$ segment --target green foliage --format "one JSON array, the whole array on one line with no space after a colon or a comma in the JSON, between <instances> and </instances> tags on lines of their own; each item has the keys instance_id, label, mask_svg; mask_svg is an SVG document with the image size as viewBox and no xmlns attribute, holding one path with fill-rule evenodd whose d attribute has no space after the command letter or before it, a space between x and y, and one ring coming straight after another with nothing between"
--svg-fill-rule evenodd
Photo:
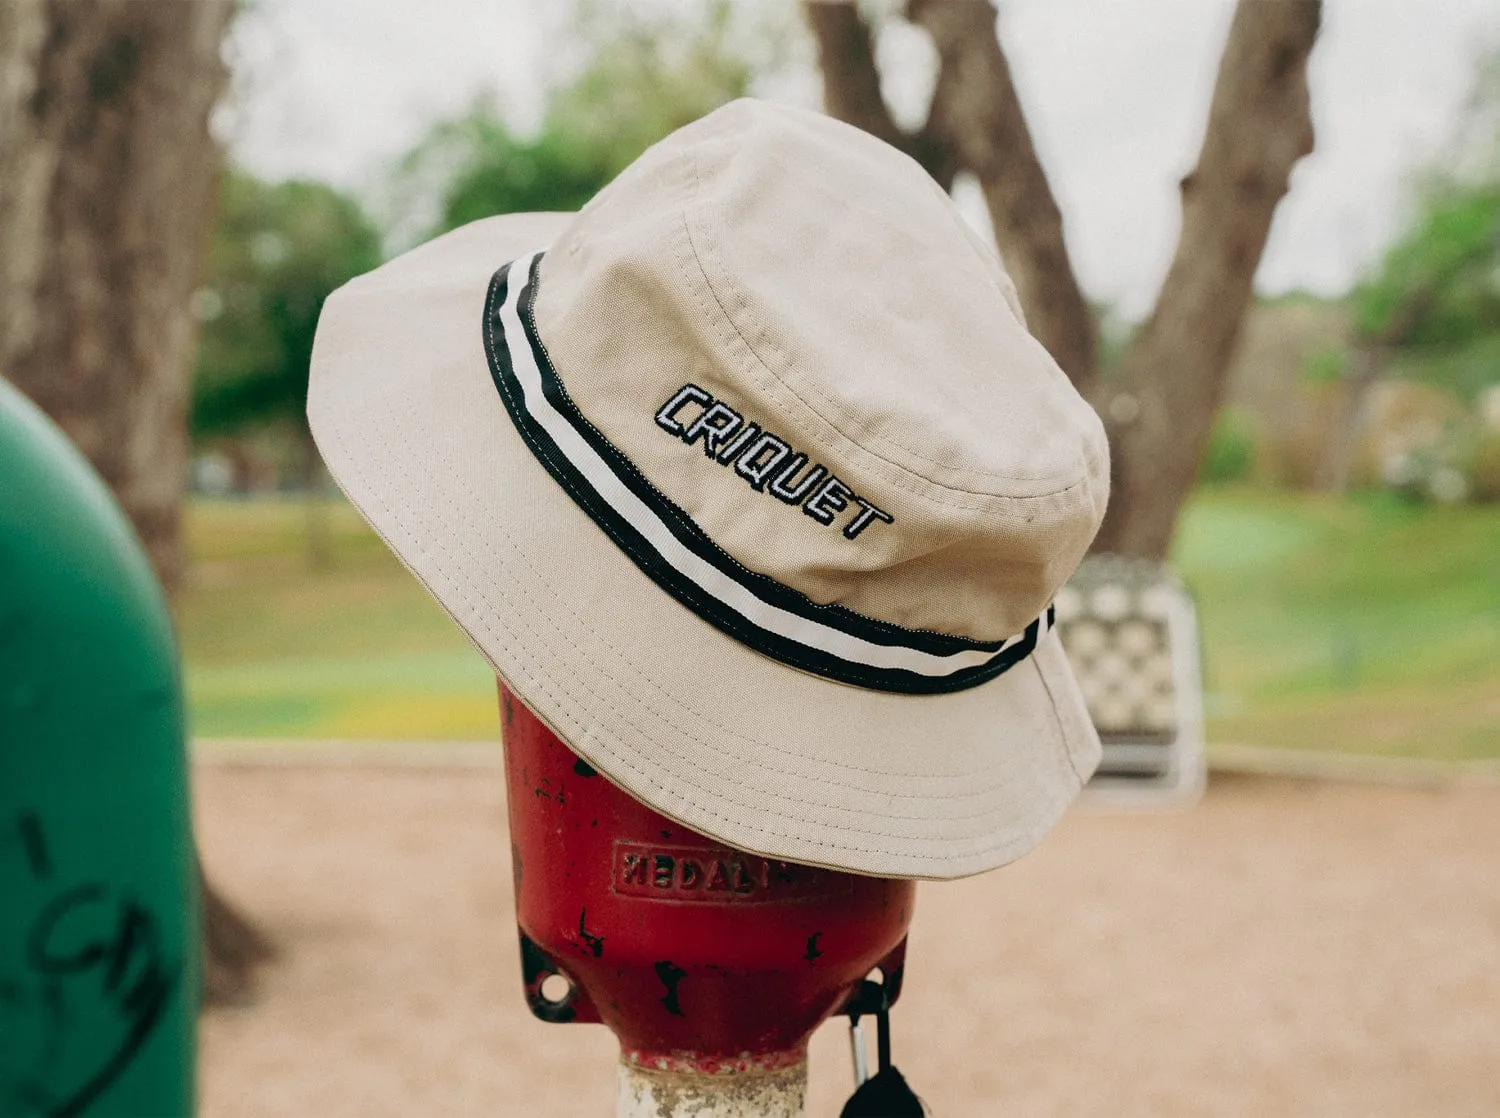
<instances>
[{"instance_id":1,"label":"green foliage","mask_svg":"<svg viewBox=\"0 0 1500 1118\"><path fill-rule=\"evenodd\" d=\"M618 173L652 143L750 90L752 67L730 3L715 0L702 8L698 20L683 19L680 9L649 16L622 6L597 4L581 6L576 20L580 39L592 45L590 56L575 76L555 90L549 101L544 132L568 136L596 155L612 175Z\"/></svg>"},{"instance_id":2,"label":"green foliage","mask_svg":"<svg viewBox=\"0 0 1500 1118\"><path fill-rule=\"evenodd\" d=\"M1500 190L1500 182L1469 185L1449 184L1433 191L1410 232L1389 250L1377 274L1356 293L1356 329L1361 338L1406 347L1429 349L1456 349L1500 328Z\"/></svg>"},{"instance_id":3,"label":"green foliage","mask_svg":"<svg viewBox=\"0 0 1500 1118\"><path fill-rule=\"evenodd\" d=\"M199 438L236 433L248 427L287 421L303 429L309 362L317 320L326 296L349 279L376 266L380 262L379 235L355 202L322 183L295 181L271 185L233 169L226 175L210 251L207 279L196 300L202 324L193 390L191 430Z\"/></svg>"},{"instance_id":4,"label":"green foliage","mask_svg":"<svg viewBox=\"0 0 1500 1118\"><path fill-rule=\"evenodd\" d=\"M1467 344L1448 347L1411 347L1396 354L1389 368L1389 375L1446 388L1465 404L1474 401L1484 390L1500 381L1500 327L1480 334Z\"/></svg>"},{"instance_id":5,"label":"green foliage","mask_svg":"<svg viewBox=\"0 0 1500 1118\"><path fill-rule=\"evenodd\" d=\"M1429 173L1410 230L1388 250L1374 274L1356 290L1354 300L1356 342L1365 346L1395 350L1403 374L1447 387L1467 398L1500 379L1500 366L1494 362L1494 339L1500 336L1500 147L1493 125L1500 117L1500 54L1497 50L1481 67L1473 94L1441 170Z\"/></svg>"},{"instance_id":6,"label":"green foliage","mask_svg":"<svg viewBox=\"0 0 1500 1118\"><path fill-rule=\"evenodd\" d=\"M1252 473L1256 462L1258 444L1257 433L1250 417L1235 408L1223 408L1217 416L1200 464L1198 481L1213 484L1246 480Z\"/></svg>"},{"instance_id":7,"label":"green foliage","mask_svg":"<svg viewBox=\"0 0 1500 1118\"><path fill-rule=\"evenodd\" d=\"M586 45L577 71L550 92L540 131L529 137L517 135L487 98L479 97L464 115L438 123L402 161L397 177L418 185L406 194L431 190L442 196L433 232L444 231L486 216L511 212L576 210L651 144L748 90L754 68L742 30L731 17L732 7L721 0L703 8L697 21L668 13L650 16L630 8L585 4L576 15L576 39Z\"/></svg>"},{"instance_id":8,"label":"green foliage","mask_svg":"<svg viewBox=\"0 0 1500 1118\"><path fill-rule=\"evenodd\" d=\"M1312 384L1324 384L1335 383L1347 376L1351 364L1349 351L1343 346L1334 346L1321 349L1311 355L1305 365L1303 372L1304 380Z\"/></svg>"},{"instance_id":9,"label":"green foliage","mask_svg":"<svg viewBox=\"0 0 1500 1118\"><path fill-rule=\"evenodd\" d=\"M400 175L438 181L427 185L441 196L436 232L454 228L480 218L502 213L537 211L567 211L579 209L612 175L602 155L565 133L545 131L530 140L516 136L487 100L480 98L463 116L438 123L403 162Z\"/></svg>"}]
</instances>

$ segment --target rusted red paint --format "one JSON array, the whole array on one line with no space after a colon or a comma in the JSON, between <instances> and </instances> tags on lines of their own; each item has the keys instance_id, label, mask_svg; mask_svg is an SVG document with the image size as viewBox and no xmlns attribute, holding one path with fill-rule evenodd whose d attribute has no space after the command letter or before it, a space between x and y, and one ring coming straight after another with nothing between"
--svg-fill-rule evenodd
<instances>
[{"instance_id":1,"label":"rusted red paint","mask_svg":"<svg viewBox=\"0 0 1500 1118\"><path fill-rule=\"evenodd\" d=\"M862 978L877 965L885 972L892 997L898 993L915 883L854 875L748 855L698 834L636 802L583 762L500 684L517 903L529 1002L538 1016L550 1021L603 1022L619 1037L625 1062L642 1068L709 1074L789 1067L805 1059L808 1038L817 1025L844 1006ZM542 982L556 970L574 985L561 1004L541 998Z\"/></svg>"}]
</instances>

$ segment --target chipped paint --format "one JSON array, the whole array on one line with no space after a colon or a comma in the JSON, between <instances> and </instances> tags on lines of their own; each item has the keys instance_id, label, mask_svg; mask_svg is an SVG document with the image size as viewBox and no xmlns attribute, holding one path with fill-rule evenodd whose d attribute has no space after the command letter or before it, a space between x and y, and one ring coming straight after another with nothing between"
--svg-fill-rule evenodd
<instances>
[{"instance_id":1,"label":"chipped paint","mask_svg":"<svg viewBox=\"0 0 1500 1118\"><path fill-rule=\"evenodd\" d=\"M692 1071L647 1069L624 1061L620 1066L617 1118L805 1118L807 1063L803 1061L786 1067L706 1074Z\"/></svg>"}]
</instances>

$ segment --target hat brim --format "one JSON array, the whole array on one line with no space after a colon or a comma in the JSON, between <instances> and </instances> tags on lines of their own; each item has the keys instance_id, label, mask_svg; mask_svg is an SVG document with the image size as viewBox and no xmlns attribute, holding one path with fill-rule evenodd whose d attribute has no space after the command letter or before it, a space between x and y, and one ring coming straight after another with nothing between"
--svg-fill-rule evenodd
<instances>
[{"instance_id":1,"label":"hat brim","mask_svg":"<svg viewBox=\"0 0 1500 1118\"><path fill-rule=\"evenodd\" d=\"M738 643L660 590L570 498L524 444L494 387L483 346L481 324L489 281L498 266L554 240L572 214L524 214L488 219L447 234L344 286L326 302L314 347L308 409L312 430L331 473L372 526L457 622L507 685L571 748L623 789L663 814L733 847L769 857L878 876L951 879L998 867L1027 853L1058 818L1098 763L1099 744L1055 632L1047 635L1029 659L981 686L941 695L899 695L846 686L792 669Z\"/></svg>"}]
</instances>

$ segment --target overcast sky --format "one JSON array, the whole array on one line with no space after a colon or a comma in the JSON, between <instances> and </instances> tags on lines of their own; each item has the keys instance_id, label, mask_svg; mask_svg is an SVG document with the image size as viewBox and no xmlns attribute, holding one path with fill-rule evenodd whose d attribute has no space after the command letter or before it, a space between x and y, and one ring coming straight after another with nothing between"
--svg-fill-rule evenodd
<instances>
[{"instance_id":1,"label":"overcast sky","mask_svg":"<svg viewBox=\"0 0 1500 1118\"><path fill-rule=\"evenodd\" d=\"M1177 181L1193 164L1231 11L1229 0L1003 0L1001 33L1037 144L1066 220L1070 249L1085 290L1136 315L1148 307L1170 258L1177 226ZM236 158L263 177L312 176L361 190L436 117L462 110L481 89L491 88L522 127L536 119L563 25L562 5L532 0L262 0L240 22L234 47L240 73L239 93L225 124ZM1280 207L1257 281L1266 293L1302 288L1330 294L1342 291L1400 227L1412 170L1438 153L1467 94L1479 51L1500 44L1500 3L1492 0L1328 0L1311 68L1316 149L1294 172L1292 191ZM916 31L882 44L897 100L918 100L927 64L925 43ZM811 74L779 83L767 95L815 106L818 86Z\"/></svg>"}]
</instances>

